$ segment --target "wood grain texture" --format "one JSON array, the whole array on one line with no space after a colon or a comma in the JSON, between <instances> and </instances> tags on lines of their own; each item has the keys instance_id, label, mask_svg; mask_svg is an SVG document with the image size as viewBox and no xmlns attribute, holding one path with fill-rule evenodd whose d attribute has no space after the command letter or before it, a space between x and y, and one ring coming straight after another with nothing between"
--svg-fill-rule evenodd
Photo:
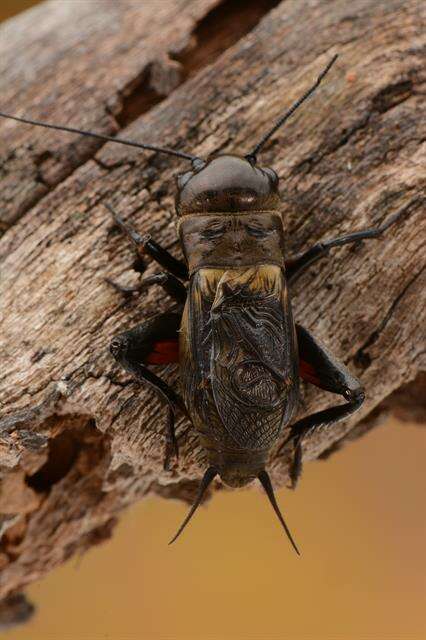
<instances>
[{"instance_id":1,"label":"wood grain texture","mask_svg":"<svg viewBox=\"0 0 426 640\"><path fill-rule=\"evenodd\" d=\"M228 24L236 3L205 0L150 2L95 0L89 3L48 2L6 23L0 30L0 93L2 110L111 134L117 130L124 137L181 148L204 156L217 151L247 152L276 116L305 90L334 53L341 55L325 85L266 146L260 161L275 168L280 175L288 254L296 253L319 239L381 223L399 210L402 219L380 240L340 249L308 271L292 290L295 316L343 360L367 388L367 403L351 420L311 437L304 446L305 461L327 454L341 442L374 427L382 413L415 404L418 422L425 421L418 396L424 394L424 312L426 115L425 104L426 15L424 5L416 0L295 1L247 3L247 18L234 34ZM112 336L172 304L157 287L140 301L124 308L118 295L104 282L105 276L132 284L131 247L113 227L102 203L108 202L143 233L148 232L179 257L174 224L174 175L187 167L175 159L1 121L1 215L5 232L1 240L0 419L1 511L0 596L16 592L77 552L110 536L120 510L148 493L191 499L204 458L183 418L178 421L182 457L169 473L162 470L165 415L153 393L132 380L115 365L107 349ZM307 387L300 415L330 405L331 395ZM287 482L288 459L273 457L271 473L277 486ZM176 381L175 369L167 377Z\"/></svg>"}]
</instances>

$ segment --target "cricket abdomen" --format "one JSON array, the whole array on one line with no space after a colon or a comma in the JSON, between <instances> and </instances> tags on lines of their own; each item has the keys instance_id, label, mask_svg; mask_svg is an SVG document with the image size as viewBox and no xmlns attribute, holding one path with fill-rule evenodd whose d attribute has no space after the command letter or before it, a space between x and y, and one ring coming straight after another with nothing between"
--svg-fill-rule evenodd
<instances>
[{"instance_id":1,"label":"cricket abdomen","mask_svg":"<svg viewBox=\"0 0 426 640\"><path fill-rule=\"evenodd\" d=\"M240 467L243 460L251 458L264 464L267 453L279 436L292 415L297 399L297 354L295 346L294 328L286 290L284 274L279 266L266 264L253 267L220 269L201 269L192 276L181 328L181 377L185 403L212 461L237 459Z\"/></svg>"}]
</instances>

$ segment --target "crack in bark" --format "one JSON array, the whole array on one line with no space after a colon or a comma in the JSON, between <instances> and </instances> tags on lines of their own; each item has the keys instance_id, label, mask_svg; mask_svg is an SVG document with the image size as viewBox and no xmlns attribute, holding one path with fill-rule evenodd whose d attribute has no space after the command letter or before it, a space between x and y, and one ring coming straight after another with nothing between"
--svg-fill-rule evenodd
<instances>
[{"instance_id":1,"label":"crack in bark","mask_svg":"<svg viewBox=\"0 0 426 640\"><path fill-rule=\"evenodd\" d=\"M414 88L414 82L412 78L385 86L371 100L371 104L364 116L344 133L334 144L324 145L324 152L315 154L301 161L291 169L290 176L296 176L302 173L308 173L325 158L333 154L348 144L348 143L356 133L364 129L368 129L368 125L375 114L383 114L391 110L415 95Z\"/></svg>"},{"instance_id":2,"label":"crack in bark","mask_svg":"<svg viewBox=\"0 0 426 640\"><path fill-rule=\"evenodd\" d=\"M358 350L353 359L355 363L365 371L368 369L372 361L366 350L377 341L392 317L395 310L409 289L423 273L425 269L424 265L407 283L402 290L393 301L387 312L378 326L364 343Z\"/></svg>"},{"instance_id":3,"label":"crack in bark","mask_svg":"<svg viewBox=\"0 0 426 640\"><path fill-rule=\"evenodd\" d=\"M240 0L222 0L201 19L195 26L191 35L194 44L190 44L180 52L172 52L173 59L181 63L183 67L185 79L190 78L202 68L215 62L223 52L229 49L256 27L261 20L280 3L280 0L249 0L244 3L244 8L242 12L242 5Z\"/></svg>"},{"instance_id":4,"label":"crack in bark","mask_svg":"<svg viewBox=\"0 0 426 640\"><path fill-rule=\"evenodd\" d=\"M372 99L372 110L380 113L384 113L404 102L414 95L414 83L412 77L387 86L380 90Z\"/></svg>"}]
</instances>

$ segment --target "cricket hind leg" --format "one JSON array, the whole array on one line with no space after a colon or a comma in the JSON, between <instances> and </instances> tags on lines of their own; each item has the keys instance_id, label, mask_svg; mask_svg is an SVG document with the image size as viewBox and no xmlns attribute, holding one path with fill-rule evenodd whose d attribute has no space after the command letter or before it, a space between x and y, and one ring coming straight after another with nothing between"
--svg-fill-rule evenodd
<instances>
[{"instance_id":1,"label":"cricket hind leg","mask_svg":"<svg viewBox=\"0 0 426 640\"><path fill-rule=\"evenodd\" d=\"M302 441L307 434L321 427L331 425L349 416L360 408L365 398L365 393L359 381L351 375L348 369L341 363L322 345L318 342L310 332L300 325L296 323L296 330L298 343L300 367L299 375L302 379L320 388L342 396L346 400L345 404L338 405L309 415L292 425L290 434L283 446L292 439L294 446L294 458L290 471L290 478L294 488L300 475L302 466Z\"/></svg>"},{"instance_id":2,"label":"cricket hind leg","mask_svg":"<svg viewBox=\"0 0 426 640\"><path fill-rule=\"evenodd\" d=\"M285 265L287 277L290 283L294 282L308 267L329 253L332 248L347 244L359 242L366 239L372 239L380 237L387 229L399 220L404 211L398 211L384 223L378 227L358 231L320 242L314 245L306 251L286 260Z\"/></svg>"},{"instance_id":3,"label":"cricket hind leg","mask_svg":"<svg viewBox=\"0 0 426 640\"><path fill-rule=\"evenodd\" d=\"M131 240L135 246L136 254L136 259L133 265L134 269L140 273L144 273L145 267L142 259L141 254L145 254L151 257L155 261L164 269L175 277L185 281L189 279L188 267L184 262L177 259L165 249L151 238L150 234L141 235L132 227L126 223L121 217L109 204L104 204L111 214L116 224Z\"/></svg>"},{"instance_id":4,"label":"cricket hind leg","mask_svg":"<svg viewBox=\"0 0 426 640\"><path fill-rule=\"evenodd\" d=\"M174 426L175 413L178 409L188 416L183 399L163 380L148 368L146 364L165 364L178 362L179 358L178 343L178 334L181 322L181 313L173 312L165 312L137 326L114 337L110 344L110 351L119 364L138 381L148 383L157 393L160 399L168 408L168 417L166 435L166 450L163 468L167 469L170 458L173 452L178 458L178 446Z\"/></svg>"}]
</instances>

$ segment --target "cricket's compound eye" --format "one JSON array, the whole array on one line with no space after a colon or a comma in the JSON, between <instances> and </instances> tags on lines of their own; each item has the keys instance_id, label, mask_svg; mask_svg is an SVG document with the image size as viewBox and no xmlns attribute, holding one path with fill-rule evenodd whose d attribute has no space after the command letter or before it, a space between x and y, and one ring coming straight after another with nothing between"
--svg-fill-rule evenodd
<instances>
[{"instance_id":1,"label":"cricket's compound eye","mask_svg":"<svg viewBox=\"0 0 426 640\"><path fill-rule=\"evenodd\" d=\"M177 185L179 190L183 189L184 187L192 177L193 177L194 173L193 171L189 171L179 175L177 177Z\"/></svg>"},{"instance_id":2,"label":"cricket's compound eye","mask_svg":"<svg viewBox=\"0 0 426 640\"><path fill-rule=\"evenodd\" d=\"M269 177L271 182L274 186L278 185L279 179L279 178L276 172L272 169L268 167L264 168L263 167L263 172Z\"/></svg>"}]
</instances>

